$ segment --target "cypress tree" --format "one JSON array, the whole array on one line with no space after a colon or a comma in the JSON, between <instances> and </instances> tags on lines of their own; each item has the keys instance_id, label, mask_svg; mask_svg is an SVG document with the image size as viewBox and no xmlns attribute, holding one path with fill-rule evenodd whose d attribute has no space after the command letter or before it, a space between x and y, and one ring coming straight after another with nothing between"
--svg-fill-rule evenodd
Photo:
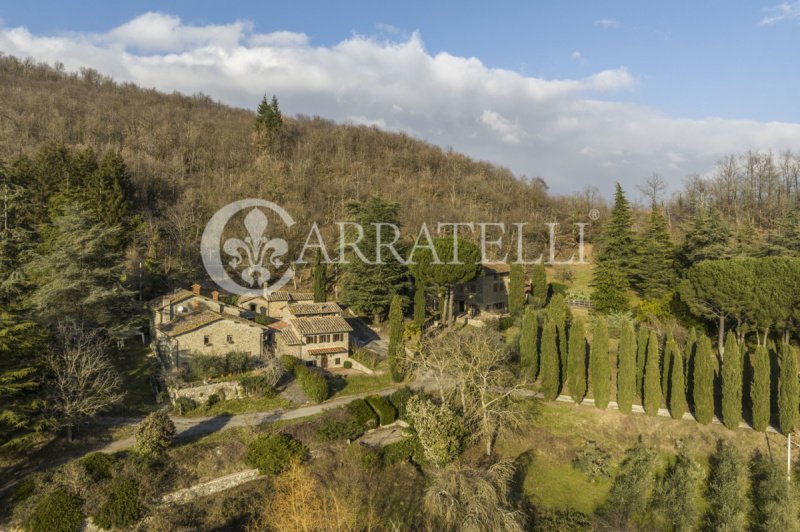
<instances>
[{"instance_id":1,"label":"cypress tree","mask_svg":"<svg viewBox=\"0 0 800 532\"><path fill-rule=\"evenodd\" d=\"M670 379L671 363L671 357L673 353L677 348L677 345L671 332L672 331L668 331L665 345L661 367L662 372L661 375L661 383L662 395L667 403L668 405ZM674 348L670 346L674 343Z\"/></svg>"},{"instance_id":2,"label":"cypress tree","mask_svg":"<svg viewBox=\"0 0 800 532\"><path fill-rule=\"evenodd\" d=\"M611 380L609 354L609 344L607 323L604 316L598 315L594 320L592 344L591 345L591 359L590 363L593 395L596 407L602 409L606 408L610 398Z\"/></svg>"},{"instance_id":3,"label":"cypress tree","mask_svg":"<svg viewBox=\"0 0 800 532\"><path fill-rule=\"evenodd\" d=\"M538 348L538 319L535 310L529 306L525 308L522 320L522 329L520 337L520 357L521 371L524 378L531 382L535 380L537 376L539 363Z\"/></svg>"},{"instance_id":4,"label":"cypress tree","mask_svg":"<svg viewBox=\"0 0 800 532\"><path fill-rule=\"evenodd\" d=\"M540 263L533 266L531 274L531 304L536 308L542 308L546 305L547 299L547 294L548 290L546 272L543 264Z\"/></svg>"},{"instance_id":5,"label":"cypress tree","mask_svg":"<svg viewBox=\"0 0 800 532\"><path fill-rule=\"evenodd\" d=\"M742 416L742 390L743 386L742 369L742 360L738 343L733 333L729 331L726 339L724 357L722 363L722 411L723 423L730 429L737 428Z\"/></svg>"},{"instance_id":6,"label":"cypress tree","mask_svg":"<svg viewBox=\"0 0 800 532\"><path fill-rule=\"evenodd\" d=\"M622 312L629 310L630 306L627 293L629 282L625 272L615 262L601 263L594 269L591 282L592 291L591 300L593 310L602 313Z\"/></svg>"},{"instance_id":7,"label":"cypress tree","mask_svg":"<svg viewBox=\"0 0 800 532\"><path fill-rule=\"evenodd\" d=\"M399 382L403 380L404 376L404 356L405 352L404 343L404 334L403 305L401 296L395 295L392 299L389 314L389 341L387 351L387 359L391 377L394 382Z\"/></svg>"},{"instance_id":8,"label":"cypress tree","mask_svg":"<svg viewBox=\"0 0 800 532\"><path fill-rule=\"evenodd\" d=\"M697 337L695 328L691 328L685 345L684 377L686 385L686 391L687 397L693 397L692 391L693 389L693 383L690 377L693 373L694 356L697 345Z\"/></svg>"},{"instance_id":9,"label":"cypress tree","mask_svg":"<svg viewBox=\"0 0 800 532\"><path fill-rule=\"evenodd\" d=\"M414 296L414 321L417 326L421 327L424 325L426 318L426 301L425 288L424 284L418 281L416 284Z\"/></svg>"},{"instance_id":10,"label":"cypress tree","mask_svg":"<svg viewBox=\"0 0 800 532\"><path fill-rule=\"evenodd\" d=\"M705 334L701 334L698 340L694 358L693 379L693 397L694 415L697 421L702 424L707 424L712 421L714 414L714 374L712 362L713 353L710 340Z\"/></svg>"},{"instance_id":11,"label":"cypress tree","mask_svg":"<svg viewBox=\"0 0 800 532\"><path fill-rule=\"evenodd\" d=\"M647 299L659 299L673 287L675 279L674 256L674 247L671 240L666 220L654 202L642 235L640 247L640 261L637 280L637 287L640 293Z\"/></svg>"},{"instance_id":12,"label":"cypress tree","mask_svg":"<svg viewBox=\"0 0 800 532\"><path fill-rule=\"evenodd\" d=\"M779 383L779 423L781 431L785 434L789 433L795 428L798 414L798 386L796 354L794 348L785 343L781 345L779 361L780 370Z\"/></svg>"},{"instance_id":13,"label":"cypress tree","mask_svg":"<svg viewBox=\"0 0 800 532\"><path fill-rule=\"evenodd\" d=\"M758 345L751 357L751 364L753 368L753 381L750 392L752 407L752 414L753 428L758 431L765 431L769 425L771 414L771 373L769 356L769 352L766 346Z\"/></svg>"},{"instance_id":14,"label":"cypress tree","mask_svg":"<svg viewBox=\"0 0 800 532\"><path fill-rule=\"evenodd\" d=\"M707 518L707 529L721 531L726 530L735 531L747 529L748 500L747 493L747 464L734 445L720 440L717 443L717 450L710 458L710 471L708 481L707 499L709 504ZM700 339L700 348L703 343L708 343L710 352L710 341L703 335Z\"/></svg>"},{"instance_id":15,"label":"cypress tree","mask_svg":"<svg viewBox=\"0 0 800 532\"><path fill-rule=\"evenodd\" d=\"M626 413L630 413L633 401L636 394L636 344L635 333L632 322L626 320L621 333L620 341L618 350L617 393L617 401L620 411Z\"/></svg>"},{"instance_id":16,"label":"cypress tree","mask_svg":"<svg viewBox=\"0 0 800 532\"><path fill-rule=\"evenodd\" d=\"M643 397L643 380L646 362L647 346L649 335L649 330L642 325L640 325L637 335L636 369L636 392L639 397Z\"/></svg>"},{"instance_id":17,"label":"cypress tree","mask_svg":"<svg viewBox=\"0 0 800 532\"><path fill-rule=\"evenodd\" d=\"M570 311L562 294L556 294L551 300L547 307L547 311L554 323L557 333L557 347L559 359L560 379L566 380L566 376L568 372L568 355L567 332L567 324L570 317Z\"/></svg>"},{"instance_id":18,"label":"cypress tree","mask_svg":"<svg viewBox=\"0 0 800 532\"><path fill-rule=\"evenodd\" d=\"M319 251L317 254L315 263L313 269L313 279L314 301L317 302L323 302L327 301L327 265L322 260L322 255Z\"/></svg>"},{"instance_id":19,"label":"cypress tree","mask_svg":"<svg viewBox=\"0 0 800 532\"><path fill-rule=\"evenodd\" d=\"M752 459L750 464L751 482L751 489L754 511L753 516L754 530L761 532L784 531L795 531L800 530L800 523L798 523L797 506L795 500L794 491L780 465L772 460L769 456L757 452Z\"/></svg>"},{"instance_id":20,"label":"cypress tree","mask_svg":"<svg viewBox=\"0 0 800 532\"><path fill-rule=\"evenodd\" d=\"M610 217L603 230L601 241L601 248L597 257L598 264L615 263L622 272L629 277L636 275L637 271L636 259L638 252L633 229L633 214L629 203L626 198L622 187L617 182L614 203Z\"/></svg>"},{"instance_id":21,"label":"cypress tree","mask_svg":"<svg viewBox=\"0 0 800 532\"><path fill-rule=\"evenodd\" d=\"M509 278L508 311L513 316L517 316L523 309L525 301L525 273L522 264L512 264L510 271Z\"/></svg>"},{"instance_id":22,"label":"cypress tree","mask_svg":"<svg viewBox=\"0 0 800 532\"><path fill-rule=\"evenodd\" d=\"M683 359L676 343L675 342L672 356L671 369L671 377L669 395L669 405L671 416L675 419L681 419L687 408L687 404L685 391L684 370Z\"/></svg>"},{"instance_id":23,"label":"cypress tree","mask_svg":"<svg viewBox=\"0 0 800 532\"><path fill-rule=\"evenodd\" d=\"M568 355L569 359L568 370L568 387L571 396L576 403L580 404L585 396L587 388L586 375L586 349L587 345L585 335L584 323L580 317L576 317L572 322L569 333L569 344Z\"/></svg>"},{"instance_id":24,"label":"cypress tree","mask_svg":"<svg viewBox=\"0 0 800 532\"><path fill-rule=\"evenodd\" d=\"M540 359L541 390L546 401L552 401L557 397L560 390L560 365L557 344L557 333L556 326L552 318L548 316L545 320L543 329L541 346Z\"/></svg>"},{"instance_id":25,"label":"cypress tree","mask_svg":"<svg viewBox=\"0 0 800 532\"><path fill-rule=\"evenodd\" d=\"M645 370L643 380L643 404L646 414L651 416L656 415L661 403L661 387L659 369L659 345L657 336L655 332L651 330L647 344Z\"/></svg>"}]
</instances>

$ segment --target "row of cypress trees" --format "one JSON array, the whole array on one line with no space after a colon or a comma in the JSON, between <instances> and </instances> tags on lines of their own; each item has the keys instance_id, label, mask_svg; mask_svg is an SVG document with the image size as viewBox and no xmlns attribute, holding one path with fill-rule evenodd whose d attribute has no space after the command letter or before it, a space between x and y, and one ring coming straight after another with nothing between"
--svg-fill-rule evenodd
<instances>
[{"instance_id":1,"label":"row of cypress trees","mask_svg":"<svg viewBox=\"0 0 800 532\"><path fill-rule=\"evenodd\" d=\"M657 415L663 399L673 418L680 419L690 407L698 423L707 424L713 420L715 412L715 384L719 382L721 390L721 420L729 429L735 429L743 419L744 403L743 391L749 390L752 427L760 432L766 430L772 417L772 389L773 373L777 373L777 422L782 432L789 433L797 425L800 400L798 385L796 351L791 345L784 344L775 352L760 344L746 357L734 334L727 335L723 357L718 358L708 337L692 330L683 350L671 333L667 334L663 346L655 332L641 325L637 332L632 323L626 322L622 327L617 355L616 382L616 397L620 412L630 413L637 395L647 415ZM592 343L587 342L585 321L577 316L568 326L566 318L561 311L545 310L541 329L538 311L529 307L523 313L520 343L520 357L522 376L531 382L539 378L544 399L552 402L565 389L576 403L582 402L590 387L596 407L606 409L610 399L612 382L608 327L605 316L596 316L592 324ZM772 368L772 360L777 362L776 372ZM749 370L745 380L745 369Z\"/></svg>"}]
</instances>

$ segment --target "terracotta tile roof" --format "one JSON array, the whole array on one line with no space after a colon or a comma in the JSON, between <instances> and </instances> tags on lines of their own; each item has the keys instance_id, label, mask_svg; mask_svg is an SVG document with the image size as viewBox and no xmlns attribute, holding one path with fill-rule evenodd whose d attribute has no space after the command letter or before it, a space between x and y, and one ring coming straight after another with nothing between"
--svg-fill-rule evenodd
<instances>
[{"instance_id":1,"label":"terracotta tile roof","mask_svg":"<svg viewBox=\"0 0 800 532\"><path fill-rule=\"evenodd\" d=\"M483 263L482 267L485 273L492 274L502 274L509 273L511 268L510 264L504 263Z\"/></svg>"},{"instance_id":2,"label":"terracotta tile roof","mask_svg":"<svg viewBox=\"0 0 800 532\"><path fill-rule=\"evenodd\" d=\"M307 352L308 354L317 356L322 355L336 354L343 353L347 353L348 349L345 347L327 347L325 348L308 349Z\"/></svg>"},{"instance_id":3,"label":"terracotta tile roof","mask_svg":"<svg viewBox=\"0 0 800 532\"><path fill-rule=\"evenodd\" d=\"M295 318L290 320L293 329L301 335L321 334L343 332L352 332L352 328L345 319L339 316L316 316L305 318Z\"/></svg>"},{"instance_id":4,"label":"terracotta tile roof","mask_svg":"<svg viewBox=\"0 0 800 532\"><path fill-rule=\"evenodd\" d=\"M266 300L271 302L276 301L313 301L313 294L308 292L279 291L278 291L265 295Z\"/></svg>"},{"instance_id":5,"label":"terracotta tile roof","mask_svg":"<svg viewBox=\"0 0 800 532\"><path fill-rule=\"evenodd\" d=\"M287 345L301 345L302 341L289 326L279 331L279 335L284 343Z\"/></svg>"},{"instance_id":6,"label":"terracotta tile roof","mask_svg":"<svg viewBox=\"0 0 800 532\"><path fill-rule=\"evenodd\" d=\"M149 302L150 307L155 310L160 310L173 303L179 302L189 298L195 294L189 290L179 288L172 292L172 293L155 298Z\"/></svg>"},{"instance_id":7,"label":"terracotta tile roof","mask_svg":"<svg viewBox=\"0 0 800 532\"><path fill-rule=\"evenodd\" d=\"M290 325L286 322L282 321L278 321L268 325L268 327L277 330L281 330L289 326Z\"/></svg>"},{"instance_id":8,"label":"terracotta tile roof","mask_svg":"<svg viewBox=\"0 0 800 532\"><path fill-rule=\"evenodd\" d=\"M287 305L287 307L290 313L296 316L302 316L324 314L338 314L342 312L341 306L334 302L328 302L324 303L291 303Z\"/></svg>"},{"instance_id":9,"label":"terracotta tile roof","mask_svg":"<svg viewBox=\"0 0 800 532\"><path fill-rule=\"evenodd\" d=\"M180 316L166 324L159 325L158 329L165 334L169 336L177 336L198 329L215 322L224 319L223 315L210 311L201 311Z\"/></svg>"}]
</instances>

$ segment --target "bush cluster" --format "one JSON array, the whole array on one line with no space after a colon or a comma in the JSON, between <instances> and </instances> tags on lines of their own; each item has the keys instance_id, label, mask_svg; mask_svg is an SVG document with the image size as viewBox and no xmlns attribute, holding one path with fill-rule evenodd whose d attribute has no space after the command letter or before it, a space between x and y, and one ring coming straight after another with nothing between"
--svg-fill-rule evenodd
<instances>
[{"instance_id":1,"label":"bush cluster","mask_svg":"<svg viewBox=\"0 0 800 532\"><path fill-rule=\"evenodd\" d=\"M188 397L184 396L179 396L175 401L173 408L178 415L183 415L196 408L196 404L194 400Z\"/></svg>"},{"instance_id":2,"label":"bush cluster","mask_svg":"<svg viewBox=\"0 0 800 532\"><path fill-rule=\"evenodd\" d=\"M352 353L351 357L363 365L370 369L376 369L382 359L380 355L367 349L361 348L356 348Z\"/></svg>"},{"instance_id":3,"label":"bush cluster","mask_svg":"<svg viewBox=\"0 0 800 532\"><path fill-rule=\"evenodd\" d=\"M320 442L327 442L342 439L354 440L364 432L364 427L357 422L352 416L347 420L338 420L332 419L324 421L316 430L316 435Z\"/></svg>"},{"instance_id":4,"label":"bush cluster","mask_svg":"<svg viewBox=\"0 0 800 532\"><path fill-rule=\"evenodd\" d=\"M414 394L408 386L398 389L389 396L389 401L396 410L398 419L406 419L406 406L408 401Z\"/></svg>"},{"instance_id":5,"label":"bush cluster","mask_svg":"<svg viewBox=\"0 0 800 532\"><path fill-rule=\"evenodd\" d=\"M379 395L373 395L366 398L368 404L379 417L380 425L387 425L393 423L396 418L396 412L394 407L383 397Z\"/></svg>"},{"instance_id":6,"label":"bush cluster","mask_svg":"<svg viewBox=\"0 0 800 532\"><path fill-rule=\"evenodd\" d=\"M329 392L328 383L323 375L302 365L296 365L293 372L298 383L308 398L316 403L320 403L327 399Z\"/></svg>"},{"instance_id":7,"label":"bush cluster","mask_svg":"<svg viewBox=\"0 0 800 532\"><path fill-rule=\"evenodd\" d=\"M190 358L189 366L191 375L191 379L201 379L207 377L212 377L224 374L235 374L247 372L251 369L250 359L246 353L238 351L231 351L222 356L218 355L195 355Z\"/></svg>"},{"instance_id":8,"label":"bush cluster","mask_svg":"<svg viewBox=\"0 0 800 532\"><path fill-rule=\"evenodd\" d=\"M126 477L115 477L112 482L108 499L92 517L95 524L105 529L126 528L133 524L143 515L144 511L139 499L139 485L134 479Z\"/></svg>"},{"instance_id":9,"label":"bush cluster","mask_svg":"<svg viewBox=\"0 0 800 532\"><path fill-rule=\"evenodd\" d=\"M377 415L364 399L356 399L348 404L346 408L361 428L370 429L377 427Z\"/></svg>"},{"instance_id":10,"label":"bush cluster","mask_svg":"<svg viewBox=\"0 0 800 532\"><path fill-rule=\"evenodd\" d=\"M273 397L277 394L277 390L272 386L269 378L265 375L248 375L239 378L238 381L246 396Z\"/></svg>"},{"instance_id":11,"label":"bush cluster","mask_svg":"<svg viewBox=\"0 0 800 532\"><path fill-rule=\"evenodd\" d=\"M172 444L176 435L176 427L165 410L159 410L148 415L137 427L135 433L137 451L145 455L154 456L161 456Z\"/></svg>"},{"instance_id":12,"label":"bush cluster","mask_svg":"<svg viewBox=\"0 0 800 532\"><path fill-rule=\"evenodd\" d=\"M74 532L80 528L84 519L81 500L75 495L63 489L56 489L43 497L36 505L27 523L26 530L33 532Z\"/></svg>"},{"instance_id":13,"label":"bush cluster","mask_svg":"<svg viewBox=\"0 0 800 532\"><path fill-rule=\"evenodd\" d=\"M257 437L248 445L246 459L247 464L258 469L263 474L270 474L274 475L282 472L288 467L293 459L304 460L308 458L308 449L300 442L285 433L274 433Z\"/></svg>"},{"instance_id":14,"label":"bush cluster","mask_svg":"<svg viewBox=\"0 0 800 532\"><path fill-rule=\"evenodd\" d=\"M95 482L111 478L112 474L112 468L115 462L115 456L101 452L93 452L82 457L79 461L91 479Z\"/></svg>"},{"instance_id":15,"label":"bush cluster","mask_svg":"<svg viewBox=\"0 0 800 532\"><path fill-rule=\"evenodd\" d=\"M416 435L409 437L397 442L386 445L381 450L381 455L382 463L387 466L403 462L412 461L417 464L421 465L425 463L424 452L422 448L418 437Z\"/></svg>"}]
</instances>

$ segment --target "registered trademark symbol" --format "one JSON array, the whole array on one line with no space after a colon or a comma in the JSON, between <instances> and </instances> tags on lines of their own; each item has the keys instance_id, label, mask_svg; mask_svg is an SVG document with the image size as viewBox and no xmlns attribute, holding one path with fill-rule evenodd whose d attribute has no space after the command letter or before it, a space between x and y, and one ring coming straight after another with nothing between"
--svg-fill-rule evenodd
<instances>
[{"instance_id":1,"label":"registered trademark symbol","mask_svg":"<svg viewBox=\"0 0 800 532\"><path fill-rule=\"evenodd\" d=\"M600 216L600 214L599 210L595 209L591 209L589 212L589 218L594 221L598 220Z\"/></svg>"}]
</instances>

